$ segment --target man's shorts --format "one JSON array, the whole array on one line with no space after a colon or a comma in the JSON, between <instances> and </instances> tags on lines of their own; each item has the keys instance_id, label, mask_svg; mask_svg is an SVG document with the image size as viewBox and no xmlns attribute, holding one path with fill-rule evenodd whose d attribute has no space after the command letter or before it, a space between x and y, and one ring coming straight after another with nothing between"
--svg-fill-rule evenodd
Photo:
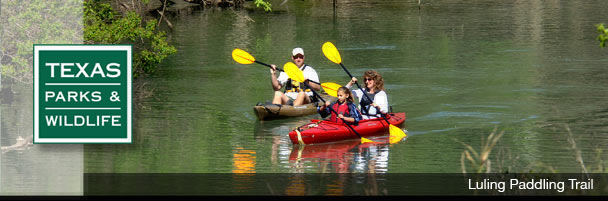
<instances>
[{"instance_id":1,"label":"man's shorts","mask_svg":"<svg viewBox=\"0 0 608 201\"><path fill-rule=\"evenodd\" d=\"M295 92L288 92L284 94L288 97L288 100L287 104L293 106L293 103L294 101L297 97L299 93ZM316 100L312 98L314 97L309 95L309 97L311 101ZM311 92L307 92L307 94L309 93L313 93Z\"/></svg>"},{"instance_id":2,"label":"man's shorts","mask_svg":"<svg viewBox=\"0 0 608 201\"><path fill-rule=\"evenodd\" d=\"M290 99L291 101L292 99L292 102L297 98L298 94L297 92L288 92L284 94Z\"/></svg>"}]
</instances>

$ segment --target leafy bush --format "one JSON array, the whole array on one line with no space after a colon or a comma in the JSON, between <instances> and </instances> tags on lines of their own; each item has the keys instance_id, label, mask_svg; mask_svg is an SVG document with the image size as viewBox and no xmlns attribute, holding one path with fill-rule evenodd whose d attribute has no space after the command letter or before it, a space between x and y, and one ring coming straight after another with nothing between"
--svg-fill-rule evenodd
<instances>
[{"instance_id":1,"label":"leafy bush","mask_svg":"<svg viewBox=\"0 0 608 201\"><path fill-rule=\"evenodd\" d=\"M153 19L144 22L141 15L132 10L126 12L123 16L113 10L110 4L104 3L94 0L85 1L84 16L85 27L84 32L85 43L92 44L134 44L133 57L133 76L136 77L141 74L151 72L155 69L155 66L168 56L177 52L176 48L167 42L165 33L157 29L157 20Z\"/></svg>"},{"instance_id":2,"label":"leafy bush","mask_svg":"<svg viewBox=\"0 0 608 201\"><path fill-rule=\"evenodd\" d=\"M266 12L268 12L272 10L271 7L272 6L269 2L262 0L255 0L254 2L256 6L257 7L258 7L262 6Z\"/></svg>"},{"instance_id":3,"label":"leafy bush","mask_svg":"<svg viewBox=\"0 0 608 201\"><path fill-rule=\"evenodd\" d=\"M605 47L606 40L608 39L608 31L604 26L604 24L598 24L597 26L596 24L597 30L599 33L600 31L600 35L596 38L600 41L600 45L602 48Z\"/></svg>"}]
</instances>

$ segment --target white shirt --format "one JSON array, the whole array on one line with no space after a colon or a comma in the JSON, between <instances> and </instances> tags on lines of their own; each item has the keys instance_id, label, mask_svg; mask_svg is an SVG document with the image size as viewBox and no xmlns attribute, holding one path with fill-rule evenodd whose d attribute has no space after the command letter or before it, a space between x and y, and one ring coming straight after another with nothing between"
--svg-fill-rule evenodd
<instances>
[{"instance_id":1,"label":"white shirt","mask_svg":"<svg viewBox=\"0 0 608 201\"><path fill-rule=\"evenodd\" d=\"M318 75L314 69L310 66L303 64L300 68L301 71L303 67L306 67L303 71L304 78L319 83L319 80ZM283 71L281 71L277 80L281 86L285 86L286 83L289 78L287 74ZM296 92L287 92L285 95L289 97L289 98L296 99L298 93ZM307 92L305 93L309 96L313 96L313 92Z\"/></svg>"},{"instance_id":2,"label":"white shirt","mask_svg":"<svg viewBox=\"0 0 608 201\"><path fill-rule=\"evenodd\" d=\"M388 113L388 102L387 95L384 91L380 91L375 94L373 102L374 103L380 107L380 111L383 113ZM362 114L363 119L368 119L380 117L376 108L370 105L369 109L368 114L373 114L369 116ZM352 90L352 91L359 101L359 104L364 96L363 91L360 89L355 89L357 90ZM364 110L361 108L361 104L358 105L359 110Z\"/></svg>"}]
</instances>

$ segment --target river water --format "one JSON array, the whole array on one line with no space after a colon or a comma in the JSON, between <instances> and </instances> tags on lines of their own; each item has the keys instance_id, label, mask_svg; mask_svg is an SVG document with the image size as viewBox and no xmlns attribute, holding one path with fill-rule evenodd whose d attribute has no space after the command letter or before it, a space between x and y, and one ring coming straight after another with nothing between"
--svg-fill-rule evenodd
<instances>
[{"instance_id":1,"label":"river water","mask_svg":"<svg viewBox=\"0 0 608 201\"><path fill-rule=\"evenodd\" d=\"M399 173L462 173L461 158L466 144L479 151L485 138L496 129L496 133L505 132L490 154L491 172L592 172L604 167L608 126L608 49L600 49L594 25L606 21L608 1L423 1L420 10L416 1L383 1L339 0L335 13L331 1L273 1L274 12L265 14L262 10L180 9L168 16L174 27L168 35L179 52L164 61L153 74L135 82L133 121L133 145L84 145L84 172L95 173L336 173L376 172ZM292 145L288 137L288 131L319 115L272 121L259 122L251 109L256 103L270 100L273 94L268 68L257 64L243 65L233 61L229 53L236 47L251 53L257 60L281 66L290 59L291 49L297 46L304 48L307 63L316 69L322 82L347 83L348 77L341 68L324 57L320 46L327 41L333 42L340 52L344 65L359 78L365 70L374 69L383 75L390 104L396 112L406 112L408 117L403 128L408 131L408 138L398 144L386 145L361 145L356 141L300 147ZM468 172L477 171L464 159Z\"/></svg>"},{"instance_id":2,"label":"river water","mask_svg":"<svg viewBox=\"0 0 608 201\"><path fill-rule=\"evenodd\" d=\"M608 50L599 48L594 25L601 22L607 2L599 1L424 1L420 10L416 1L339 1L335 14L331 1L291 1L268 14L258 10L185 9L169 17L175 28L170 34L172 43L179 51L163 62L155 73L137 81L133 126L134 140L132 145L85 145L85 172L216 173L268 173L383 172L394 173L417 172L434 173L461 172L461 155L468 145L479 151L483 138L493 132L505 132L490 156L492 172L592 172L603 165L608 117L608 90L606 65ZM406 112L408 117L403 129L408 130L408 139L394 145L361 145L355 141L300 147L291 145L287 133L317 115L290 119L260 122L252 112L253 104L271 99L273 93L267 68L258 64L244 65L233 62L230 53L235 47L251 52L258 61L280 65L290 60L290 50L297 45L305 50L306 62L317 70L322 82L347 83L348 77L341 68L324 57L320 46L328 40L336 44L347 68L357 77L370 68L376 70L384 76L390 104L394 111ZM474 171L465 158L468 171Z\"/></svg>"}]
</instances>

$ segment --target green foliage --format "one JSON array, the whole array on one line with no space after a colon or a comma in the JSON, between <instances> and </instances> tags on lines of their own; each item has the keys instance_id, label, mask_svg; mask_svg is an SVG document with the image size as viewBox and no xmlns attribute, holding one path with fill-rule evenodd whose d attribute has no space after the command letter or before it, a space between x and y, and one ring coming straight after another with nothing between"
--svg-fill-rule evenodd
<instances>
[{"instance_id":1,"label":"green foliage","mask_svg":"<svg viewBox=\"0 0 608 201\"><path fill-rule=\"evenodd\" d=\"M597 30L600 34L597 38L600 42L600 45L602 48L605 47L606 40L608 39L608 31L604 26L604 24L598 24L597 26L596 24Z\"/></svg>"},{"instance_id":2,"label":"green foliage","mask_svg":"<svg viewBox=\"0 0 608 201\"><path fill-rule=\"evenodd\" d=\"M84 29L84 38L86 43L111 44L123 44L128 43L134 45L133 68L133 76L137 76L143 73L152 72L157 64L170 55L176 53L176 48L166 42L166 36L164 32L157 30L157 20L152 19L145 22L140 15L133 11L129 11L123 16L113 10L109 4L99 2L99 1L90 0L85 2L84 15L85 28Z\"/></svg>"},{"instance_id":3,"label":"green foliage","mask_svg":"<svg viewBox=\"0 0 608 201\"><path fill-rule=\"evenodd\" d=\"M272 6L269 2L262 0L255 0L254 2L256 6L257 7L258 7L262 6L266 12L272 11L271 6Z\"/></svg>"},{"instance_id":4,"label":"green foliage","mask_svg":"<svg viewBox=\"0 0 608 201\"><path fill-rule=\"evenodd\" d=\"M1 1L0 22L1 50L0 55L2 76L9 77L18 82L25 83L31 83L33 76L32 70L33 58L33 44L78 44L82 42L82 18L82 5L81 1L77 0L55 1L51 0L37 1L27 1L8 0Z\"/></svg>"}]
</instances>

